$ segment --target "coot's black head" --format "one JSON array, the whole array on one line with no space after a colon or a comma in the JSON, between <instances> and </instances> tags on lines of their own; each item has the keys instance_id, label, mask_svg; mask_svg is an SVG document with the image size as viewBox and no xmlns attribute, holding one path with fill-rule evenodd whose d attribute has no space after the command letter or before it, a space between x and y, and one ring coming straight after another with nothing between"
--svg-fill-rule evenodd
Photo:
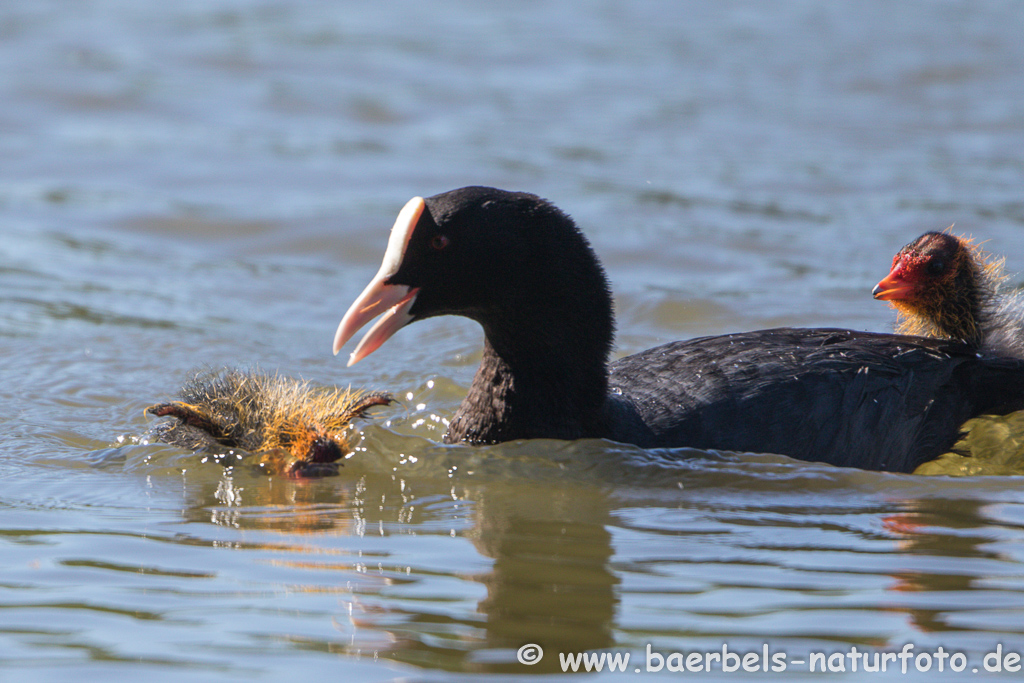
<instances>
[{"instance_id":1,"label":"coot's black head","mask_svg":"<svg viewBox=\"0 0 1024 683\"><path fill-rule=\"evenodd\" d=\"M513 355L520 346L542 347L566 343L574 346L576 337L597 337L603 364L612 338L611 299L604 273L591 248L572 220L550 203L532 194L481 187L466 187L423 199L416 197L407 203L395 221L380 271L344 316L334 340L335 353L366 323L383 312L383 318L366 334L351 356L350 365L373 352L401 327L416 320L446 314L462 315L480 322L494 348L508 346Z\"/></svg>"}]
</instances>

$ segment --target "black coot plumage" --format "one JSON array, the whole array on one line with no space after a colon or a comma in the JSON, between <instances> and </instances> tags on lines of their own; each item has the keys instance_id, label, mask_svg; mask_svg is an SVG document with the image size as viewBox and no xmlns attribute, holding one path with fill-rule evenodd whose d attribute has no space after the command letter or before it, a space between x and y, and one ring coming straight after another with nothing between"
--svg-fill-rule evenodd
<instances>
[{"instance_id":1,"label":"black coot plumage","mask_svg":"<svg viewBox=\"0 0 1024 683\"><path fill-rule=\"evenodd\" d=\"M832 329L774 329L670 343L608 364L614 330L611 298L606 277L589 243L567 215L537 196L482 187L469 187L407 202L395 222L381 268L341 321L334 342L335 352L371 319L383 314L354 350L349 365L372 353L401 327L416 320L449 313L477 320L485 331L483 359L467 396L449 425L446 442L492 443L525 438L604 438L645 447L689 447L785 454L800 459L878 470L909 471L953 446L963 422L979 413L1004 413L1024 407L1024 362L981 355L962 342Z\"/></svg>"}]
</instances>

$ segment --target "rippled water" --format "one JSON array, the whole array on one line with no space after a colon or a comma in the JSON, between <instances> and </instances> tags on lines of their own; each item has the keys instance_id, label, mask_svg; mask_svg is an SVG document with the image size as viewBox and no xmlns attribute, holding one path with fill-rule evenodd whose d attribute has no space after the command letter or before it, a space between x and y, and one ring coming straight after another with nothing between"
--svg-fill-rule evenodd
<instances>
[{"instance_id":1,"label":"rippled water","mask_svg":"<svg viewBox=\"0 0 1024 683\"><path fill-rule=\"evenodd\" d=\"M537 192L577 217L605 264L615 288L621 355L672 339L783 324L889 329L893 315L868 294L898 248L924 230L955 224L1006 256L1008 271L1024 272L1024 74L1023 10L1016 2L752 2L437 3L9 1L0 6L0 471L0 680L280 680L324 673L338 680L443 680L555 672L560 651L630 651L641 667L645 651L772 650L796 659L849 650L961 651L975 668L994 647L1024 652L1024 500L1019 476L929 477L844 470L767 455L642 450L598 441L515 443L489 449L441 446L442 420L453 413L479 360L480 330L465 320L418 322L353 369L329 353L335 324L378 266L392 218L408 198L477 183ZM211 464L178 449L145 443L147 406L171 396L194 367L255 366L319 382L394 391L402 402L364 425L360 449L334 479L293 482ZM548 654L532 668L516 663L516 651L531 642ZM715 671L715 681L756 675Z\"/></svg>"}]
</instances>

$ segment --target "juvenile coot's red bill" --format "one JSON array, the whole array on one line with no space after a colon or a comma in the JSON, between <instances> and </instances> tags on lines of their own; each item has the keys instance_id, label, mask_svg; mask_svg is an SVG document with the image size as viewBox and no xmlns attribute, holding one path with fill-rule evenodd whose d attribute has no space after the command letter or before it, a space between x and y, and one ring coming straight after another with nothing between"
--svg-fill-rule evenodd
<instances>
[{"instance_id":1,"label":"juvenile coot's red bill","mask_svg":"<svg viewBox=\"0 0 1024 683\"><path fill-rule=\"evenodd\" d=\"M469 187L406 203L394 225L381 268L342 319L334 343L335 354L369 320L384 314L356 347L349 364L368 356L407 323L439 315L461 315L480 322L485 332L483 359L468 393L449 426L446 442L492 443L525 438L604 438L645 447L688 447L785 454L800 459L879 470L909 471L951 448L964 421L981 413L1002 413L1024 408L1024 361L979 355L971 345L957 341L831 329L772 329L670 343L608 364L614 330L611 297L605 273L586 239L568 216L538 196L483 187Z\"/></svg>"}]
</instances>

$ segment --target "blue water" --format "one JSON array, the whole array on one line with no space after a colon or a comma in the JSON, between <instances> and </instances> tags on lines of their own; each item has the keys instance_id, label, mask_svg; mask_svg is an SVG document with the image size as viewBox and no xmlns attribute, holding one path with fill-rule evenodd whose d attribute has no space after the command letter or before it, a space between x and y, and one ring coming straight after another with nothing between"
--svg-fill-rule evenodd
<instances>
[{"instance_id":1,"label":"blue water","mask_svg":"<svg viewBox=\"0 0 1024 683\"><path fill-rule=\"evenodd\" d=\"M436 3L7 1L0 8L0 651L0 680L281 680L314 676L371 681L505 680L559 671L557 653L627 651L642 665L645 651L784 651L793 662L818 651L962 651L972 670L997 646L1024 653L1024 497L1019 476L926 477L845 470L762 455L636 449L597 441L514 443L492 448L447 447L438 442L478 363L482 333L469 321L445 318L416 323L352 369L329 352L337 321L377 268L394 216L408 198L477 183L542 194L573 215L595 245L616 290L619 355L674 339L783 324L890 330L894 315L869 295L897 249L923 231L955 225L1006 257L1009 273L1024 273L1024 50L1022 5L1012 2L602 2ZM255 366L322 383L393 391L402 401L361 426L360 449L336 478L298 482L220 467L172 447L147 443L147 406L172 396L194 367ZM544 660L530 667L517 663L516 650L529 642L544 646ZM750 680L751 673L681 674L661 675ZM881 674L859 671L844 680L876 680ZM912 669L907 680L935 680Z\"/></svg>"}]
</instances>

